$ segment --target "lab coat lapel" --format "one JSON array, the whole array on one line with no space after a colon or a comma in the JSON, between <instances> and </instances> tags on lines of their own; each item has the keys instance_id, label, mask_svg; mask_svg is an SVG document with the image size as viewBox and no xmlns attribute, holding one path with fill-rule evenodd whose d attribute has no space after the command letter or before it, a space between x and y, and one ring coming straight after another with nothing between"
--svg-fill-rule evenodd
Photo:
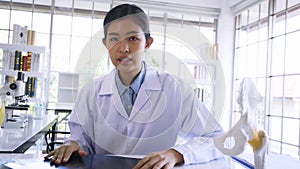
<instances>
[{"instance_id":1,"label":"lab coat lapel","mask_svg":"<svg viewBox=\"0 0 300 169\"><path fill-rule=\"evenodd\" d=\"M149 99L149 95L148 95L146 90L143 86L143 84L140 89L136 100L133 106L132 111L130 116L133 117L141 110L144 105Z\"/></svg>"},{"instance_id":2,"label":"lab coat lapel","mask_svg":"<svg viewBox=\"0 0 300 169\"><path fill-rule=\"evenodd\" d=\"M153 91L161 90L161 86L160 82L156 73L157 72L152 70L154 69L148 68L150 69L146 69L146 72L144 81L139 90L139 92L137 96L137 98L133 106L133 108L130 117L133 118L143 107L149 100L149 96L150 98Z\"/></svg>"},{"instance_id":3,"label":"lab coat lapel","mask_svg":"<svg viewBox=\"0 0 300 169\"><path fill-rule=\"evenodd\" d=\"M103 81L103 85L101 89L99 94L102 95L111 95L113 103L117 111L124 117L128 118L128 116L124 107L121 101L115 81L115 75L116 71L115 69L109 73L105 78L107 78Z\"/></svg>"}]
</instances>

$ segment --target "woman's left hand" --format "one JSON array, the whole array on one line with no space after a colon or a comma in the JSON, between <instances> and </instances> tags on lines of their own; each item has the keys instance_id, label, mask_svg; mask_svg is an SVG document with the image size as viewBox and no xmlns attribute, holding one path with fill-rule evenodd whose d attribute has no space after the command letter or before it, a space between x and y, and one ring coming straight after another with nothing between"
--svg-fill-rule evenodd
<instances>
[{"instance_id":1,"label":"woman's left hand","mask_svg":"<svg viewBox=\"0 0 300 169\"><path fill-rule=\"evenodd\" d=\"M161 152L158 152L152 153L140 160L134 168L135 169L161 169L161 168L165 169L169 169L173 168L176 164L184 162L183 161L183 156L177 151L173 149L169 149L169 150Z\"/></svg>"}]
</instances>

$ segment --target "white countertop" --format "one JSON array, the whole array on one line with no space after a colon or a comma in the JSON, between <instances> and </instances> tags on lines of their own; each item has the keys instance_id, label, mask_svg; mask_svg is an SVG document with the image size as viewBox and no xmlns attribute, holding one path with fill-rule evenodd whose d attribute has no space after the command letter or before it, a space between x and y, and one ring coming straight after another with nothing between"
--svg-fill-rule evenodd
<instances>
[{"instance_id":1,"label":"white countertop","mask_svg":"<svg viewBox=\"0 0 300 169\"><path fill-rule=\"evenodd\" d=\"M57 115L46 115L41 119L29 118L28 123L24 128L13 129L9 128L1 128L0 131L0 152L14 152L18 150L22 149L22 146L31 141L31 142L37 139L36 137L40 137L43 133L54 125L57 119Z\"/></svg>"}]
</instances>

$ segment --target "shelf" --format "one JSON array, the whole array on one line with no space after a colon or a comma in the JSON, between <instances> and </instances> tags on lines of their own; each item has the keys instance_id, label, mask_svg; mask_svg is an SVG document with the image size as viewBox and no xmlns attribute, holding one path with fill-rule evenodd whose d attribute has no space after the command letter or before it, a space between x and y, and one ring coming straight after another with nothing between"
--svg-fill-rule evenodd
<instances>
[{"instance_id":1,"label":"shelf","mask_svg":"<svg viewBox=\"0 0 300 169\"><path fill-rule=\"evenodd\" d=\"M40 46L32 46L21 44L8 44L0 43L0 47L1 49L13 51L18 50L25 52L30 52L28 51L35 53L46 53L47 51L46 52L46 47Z\"/></svg>"},{"instance_id":2,"label":"shelf","mask_svg":"<svg viewBox=\"0 0 300 169\"><path fill-rule=\"evenodd\" d=\"M185 58L187 59L183 59L183 62L187 64L201 64L214 65L218 65L219 63L219 61L217 60L200 59L193 59Z\"/></svg>"},{"instance_id":3,"label":"shelf","mask_svg":"<svg viewBox=\"0 0 300 169\"><path fill-rule=\"evenodd\" d=\"M24 93L33 97L28 96L27 99L28 104L33 103L38 103L44 105L42 106L47 106L48 92L48 88L49 82L48 84L49 61L48 54L49 52L47 48L43 46L37 46L22 44L8 44L0 43L0 51L2 48L3 52L3 59L5 55L5 58L0 63L2 62L4 70L0 70L0 75L13 76L18 76L18 72L22 72L27 79L26 81L24 77L25 88L24 86ZM25 53L30 52L32 53L31 57L31 61L25 63L31 63L25 66L30 66L30 71L14 70L16 65L12 65L12 59L16 64L15 60L16 58L15 51L21 51L21 56L17 58L20 64L24 58ZM34 82L34 87L28 87L32 79ZM4 83L9 79L3 78L1 83ZM20 69L26 70L29 67L24 68L20 66ZM45 107L42 108L45 110ZM15 56L15 58L12 57Z\"/></svg>"},{"instance_id":4,"label":"shelf","mask_svg":"<svg viewBox=\"0 0 300 169\"><path fill-rule=\"evenodd\" d=\"M43 73L39 72L30 72L22 71L6 70L0 70L0 74L11 76L17 76L18 72L20 72L24 73L25 76L36 77L40 78L43 77Z\"/></svg>"},{"instance_id":5,"label":"shelf","mask_svg":"<svg viewBox=\"0 0 300 169\"><path fill-rule=\"evenodd\" d=\"M213 86L214 84L214 82L207 80L198 79L194 79L195 83L198 85L202 85Z\"/></svg>"}]
</instances>

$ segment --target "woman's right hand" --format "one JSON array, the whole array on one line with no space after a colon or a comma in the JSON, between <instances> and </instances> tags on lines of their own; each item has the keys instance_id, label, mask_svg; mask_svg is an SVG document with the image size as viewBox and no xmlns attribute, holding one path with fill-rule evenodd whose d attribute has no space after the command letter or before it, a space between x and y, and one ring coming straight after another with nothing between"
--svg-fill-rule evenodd
<instances>
[{"instance_id":1,"label":"woman's right hand","mask_svg":"<svg viewBox=\"0 0 300 169\"><path fill-rule=\"evenodd\" d=\"M44 158L48 159L48 158L52 157L50 161L53 163L57 164L64 163L68 162L73 152L77 152L80 156L84 156L88 154L79 146L79 144L75 141L68 141L56 149L48 153Z\"/></svg>"}]
</instances>

